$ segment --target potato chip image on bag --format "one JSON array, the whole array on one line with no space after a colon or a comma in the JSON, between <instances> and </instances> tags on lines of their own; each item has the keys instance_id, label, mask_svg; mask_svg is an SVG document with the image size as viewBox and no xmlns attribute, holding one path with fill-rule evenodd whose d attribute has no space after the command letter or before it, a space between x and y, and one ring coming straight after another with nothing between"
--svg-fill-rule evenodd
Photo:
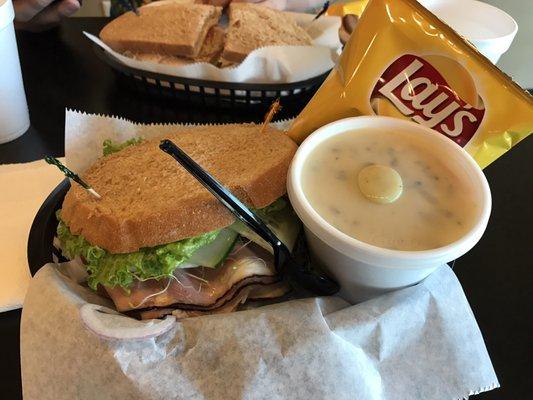
<instances>
[{"instance_id":1,"label":"potato chip image on bag","mask_svg":"<svg viewBox=\"0 0 533 400\"><path fill-rule=\"evenodd\" d=\"M366 115L381 115L407 119L429 127L448 137L467 150L482 168L488 165L530 134L533 130L533 97L523 90L452 29L414 0L370 0L342 54L338 64L290 128L289 135L299 143L317 128L335 120L351 116Z\"/></svg>"}]
</instances>

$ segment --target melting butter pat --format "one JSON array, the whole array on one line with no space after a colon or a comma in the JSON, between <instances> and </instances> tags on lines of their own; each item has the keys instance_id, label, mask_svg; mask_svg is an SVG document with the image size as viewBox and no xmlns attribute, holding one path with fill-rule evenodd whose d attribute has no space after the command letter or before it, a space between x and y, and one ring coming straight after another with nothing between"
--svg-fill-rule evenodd
<instances>
[{"instance_id":1,"label":"melting butter pat","mask_svg":"<svg viewBox=\"0 0 533 400\"><path fill-rule=\"evenodd\" d=\"M368 199L376 203L385 204L391 203L395 201L401 196L403 189L403 185L401 177L397 171L389 166L381 165L369 165L361 170L358 175L358 183L361 193Z\"/></svg>"}]
</instances>

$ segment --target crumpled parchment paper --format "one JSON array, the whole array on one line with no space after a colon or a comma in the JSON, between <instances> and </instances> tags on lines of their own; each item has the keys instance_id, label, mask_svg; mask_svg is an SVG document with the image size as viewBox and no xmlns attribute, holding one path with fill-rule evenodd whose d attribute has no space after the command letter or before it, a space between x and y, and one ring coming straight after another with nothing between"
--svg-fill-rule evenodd
<instances>
[{"instance_id":1,"label":"crumpled parchment paper","mask_svg":"<svg viewBox=\"0 0 533 400\"><path fill-rule=\"evenodd\" d=\"M79 284L80 278L70 272L66 265L46 264L32 280L24 304L21 326L21 356L23 391L25 400L106 399L186 399L190 400L247 399L275 399L440 400L463 399L473 394L497 388L499 384L477 324L457 278L448 266L443 266L419 284L352 306L337 297L299 299L227 314L191 318L175 322L170 330L156 337L126 341L104 339L85 327L79 311L89 303L112 307L111 302ZM140 135L147 138L184 128L179 125L140 125L121 119L66 111L66 157L68 166L80 173L100 155L102 141L108 138L119 141Z\"/></svg>"},{"instance_id":2,"label":"crumpled parchment paper","mask_svg":"<svg viewBox=\"0 0 533 400\"><path fill-rule=\"evenodd\" d=\"M86 32L83 32L87 38L95 43L124 65L134 68L173 76L224 82L247 83L291 83L313 78L329 71L335 64L341 44L337 33L341 23L340 17L330 16L323 16L313 22L314 14L291 13L299 25L306 28L313 41L313 46L272 46L256 49L239 65L229 68L220 68L208 63L185 62L181 65L168 65L152 62L135 60L112 50L96 36Z\"/></svg>"},{"instance_id":3,"label":"crumpled parchment paper","mask_svg":"<svg viewBox=\"0 0 533 400\"><path fill-rule=\"evenodd\" d=\"M234 313L179 320L169 332L155 338L133 341L105 340L86 329L79 317L79 310L86 302L109 305L107 301L59 272L55 264L47 264L33 278L24 304L21 327L21 354L23 393L26 400L104 399L203 399L276 399L441 400L461 399L499 386L478 327L458 280L449 266L443 266L420 284L351 307L339 297L301 299Z\"/></svg>"}]
</instances>

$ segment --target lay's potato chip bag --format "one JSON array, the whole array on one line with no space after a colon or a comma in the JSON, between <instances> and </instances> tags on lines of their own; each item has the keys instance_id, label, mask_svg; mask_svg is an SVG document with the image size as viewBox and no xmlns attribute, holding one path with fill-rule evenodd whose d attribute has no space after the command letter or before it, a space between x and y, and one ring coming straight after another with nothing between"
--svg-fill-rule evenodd
<instances>
[{"instance_id":1,"label":"lay's potato chip bag","mask_svg":"<svg viewBox=\"0 0 533 400\"><path fill-rule=\"evenodd\" d=\"M523 90L452 29L414 0L370 0L342 54L338 64L312 99L292 125L289 135L299 143L316 129L330 122L350 116L367 115L392 116L411 120L436 130L465 148L483 168L492 162L533 131L533 97Z\"/></svg>"},{"instance_id":2,"label":"lay's potato chip bag","mask_svg":"<svg viewBox=\"0 0 533 400\"><path fill-rule=\"evenodd\" d=\"M338 16L342 17L347 14L352 14L360 16L364 10L369 0L351 0L353 1L338 3L337 1L329 6L327 11L327 15Z\"/></svg>"}]
</instances>

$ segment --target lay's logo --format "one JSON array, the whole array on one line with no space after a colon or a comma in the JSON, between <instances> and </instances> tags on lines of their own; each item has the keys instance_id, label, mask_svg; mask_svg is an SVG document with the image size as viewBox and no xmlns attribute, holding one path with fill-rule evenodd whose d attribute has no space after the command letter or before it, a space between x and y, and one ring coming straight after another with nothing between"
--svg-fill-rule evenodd
<instances>
[{"instance_id":1,"label":"lay's logo","mask_svg":"<svg viewBox=\"0 0 533 400\"><path fill-rule=\"evenodd\" d=\"M448 57L433 55L420 57L408 54L398 58L388 67L379 79L374 88L371 97L371 107L377 115L392 116L411 119L416 122L429 127L449 137L461 146L465 145L474 135L478 129L484 116L485 110L482 99L478 96L474 81L464 67Z\"/></svg>"}]
</instances>

